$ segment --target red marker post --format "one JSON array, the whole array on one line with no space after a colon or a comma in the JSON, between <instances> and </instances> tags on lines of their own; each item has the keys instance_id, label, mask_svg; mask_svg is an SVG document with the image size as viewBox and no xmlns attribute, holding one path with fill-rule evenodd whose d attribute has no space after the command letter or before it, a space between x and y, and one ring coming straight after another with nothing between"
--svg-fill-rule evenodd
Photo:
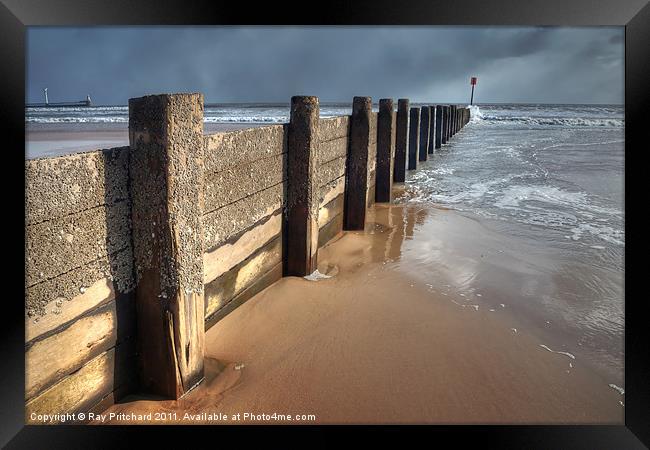
<instances>
[{"instance_id":1,"label":"red marker post","mask_svg":"<svg viewBox=\"0 0 650 450\"><path fill-rule=\"evenodd\" d=\"M470 80L472 88L471 95L470 105L473 105L473 103L474 87L477 83L477 77L471 77L471 80Z\"/></svg>"}]
</instances>

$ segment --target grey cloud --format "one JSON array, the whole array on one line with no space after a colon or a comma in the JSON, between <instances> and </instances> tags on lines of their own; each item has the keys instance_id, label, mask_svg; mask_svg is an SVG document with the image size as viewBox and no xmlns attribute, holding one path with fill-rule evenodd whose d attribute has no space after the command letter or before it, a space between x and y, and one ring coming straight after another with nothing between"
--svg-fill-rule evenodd
<instances>
[{"instance_id":1,"label":"grey cloud","mask_svg":"<svg viewBox=\"0 0 650 450\"><path fill-rule=\"evenodd\" d=\"M531 101L538 102L623 103L623 28L478 27L112 27L108 28L31 28L28 32L27 102L41 101L43 87L49 87L50 99L71 100L91 94L96 104L125 104L128 98L152 93L201 91L208 102L288 102L292 95L306 94L319 96L322 101L348 101L355 95L398 98L408 96L414 101L460 102L467 100L469 76L479 75L476 100L483 102ZM522 78L535 79L535 86L526 86Z\"/></svg>"}]
</instances>

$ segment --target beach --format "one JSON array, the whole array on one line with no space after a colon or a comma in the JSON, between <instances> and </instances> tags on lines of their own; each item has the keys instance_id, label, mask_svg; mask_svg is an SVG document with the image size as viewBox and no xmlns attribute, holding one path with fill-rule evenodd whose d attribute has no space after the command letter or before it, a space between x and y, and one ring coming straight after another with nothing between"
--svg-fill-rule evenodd
<instances>
[{"instance_id":1,"label":"beach","mask_svg":"<svg viewBox=\"0 0 650 450\"><path fill-rule=\"evenodd\" d=\"M207 330L205 338L205 380L178 401L133 394L121 398L98 417L88 416L91 423L295 423L622 424L624 416L624 215L623 204L624 120L621 106L504 104L471 106L471 123L407 174L405 182L393 185L393 204L375 204L367 210L365 231L346 231L318 252L318 272L307 278L285 277L258 293ZM127 108L121 106L71 110L28 111L26 126L26 160L129 145ZM244 104L206 108L203 126L204 135L287 122L287 105ZM324 106L320 116L349 115L349 104ZM297 414L305 416L297 421L287 417Z\"/></svg>"},{"instance_id":2,"label":"beach","mask_svg":"<svg viewBox=\"0 0 650 450\"><path fill-rule=\"evenodd\" d=\"M160 27L35 28L27 31L24 69L25 193L24 424L157 425L282 424L575 425L632 425L638 402L632 380L634 348L629 346L625 281L625 171L626 124L638 121L624 82L627 35L622 27L303 27Z\"/></svg>"},{"instance_id":3,"label":"beach","mask_svg":"<svg viewBox=\"0 0 650 450\"><path fill-rule=\"evenodd\" d=\"M623 396L609 385L623 382L590 362L584 353L564 349L562 330L554 329L552 324L533 324L511 310L520 301L522 280L535 280L525 260L535 257L524 248L506 244L503 236L490 230L480 221L431 204L376 205L370 209L365 231L347 232L319 252L318 271L328 277L314 281L293 277L283 278L232 312L206 332L206 377L202 384L177 401L129 395L102 413L107 415L90 423L118 424L151 423L267 423L378 424L401 423L468 424L622 424L624 416ZM481 283L493 267L499 267L498 276ZM149 420L148 413L163 413L164 421ZM207 414L224 414L228 420L212 420ZM286 419L288 414L307 417L297 422Z\"/></svg>"},{"instance_id":4,"label":"beach","mask_svg":"<svg viewBox=\"0 0 650 450\"><path fill-rule=\"evenodd\" d=\"M120 122L108 123L27 123L25 131L25 159L62 156L66 154L125 146L129 146L128 123ZM261 126L265 124L222 123L212 123L204 125L206 133L211 133Z\"/></svg>"}]
</instances>

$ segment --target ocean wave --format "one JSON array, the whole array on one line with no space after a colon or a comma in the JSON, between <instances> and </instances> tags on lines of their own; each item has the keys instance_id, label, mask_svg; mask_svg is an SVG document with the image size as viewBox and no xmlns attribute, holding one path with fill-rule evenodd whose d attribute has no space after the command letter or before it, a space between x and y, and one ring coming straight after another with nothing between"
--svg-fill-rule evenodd
<instances>
[{"instance_id":1,"label":"ocean wave","mask_svg":"<svg viewBox=\"0 0 650 450\"><path fill-rule=\"evenodd\" d=\"M206 116L204 118L204 122L209 123L272 123L276 124L281 123L289 123L289 117L283 116L224 116L214 117Z\"/></svg>"},{"instance_id":2,"label":"ocean wave","mask_svg":"<svg viewBox=\"0 0 650 450\"><path fill-rule=\"evenodd\" d=\"M90 116L26 116L26 123L41 123L45 124L64 123L128 123L128 115L117 115L113 114L107 115L98 114ZM265 116L261 115L241 116L206 116L204 118L204 123L263 123L280 124L289 122L289 116ZM321 118L335 117L332 115L322 114Z\"/></svg>"},{"instance_id":3,"label":"ocean wave","mask_svg":"<svg viewBox=\"0 0 650 450\"><path fill-rule=\"evenodd\" d=\"M589 234L612 244L620 245L624 245L624 232L622 231L606 225L602 225L585 223L582 223L571 229L572 235L570 236L565 236L569 239L576 241L581 240L584 234Z\"/></svg>"},{"instance_id":4,"label":"ocean wave","mask_svg":"<svg viewBox=\"0 0 650 450\"><path fill-rule=\"evenodd\" d=\"M25 110L28 113L41 114L72 113L91 114L105 112L123 112L128 115L128 106L104 106L100 107L72 106L68 106L64 107L26 107Z\"/></svg>"},{"instance_id":5,"label":"ocean wave","mask_svg":"<svg viewBox=\"0 0 650 450\"><path fill-rule=\"evenodd\" d=\"M484 117L479 107L475 105L469 105L468 107L470 111L470 123L473 123L478 122L484 119Z\"/></svg>"},{"instance_id":6,"label":"ocean wave","mask_svg":"<svg viewBox=\"0 0 650 450\"><path fill-rule=\"evenodd\" d=\"M491 109L487 112L475 105L468 105L470 112L470 123L493 124L518 124L530 126L571 127L610 127L619 128L624 127L624 119L618 116L612 117L594 117L572 116L569 114L581 114L581 111L558 111L559 115L546 117L542 116L526 115L527 111L519 111L519 115L503 115ZM128 106L103 106L101 107L29 107L25 109L27 123L123 123L128 122ZM285 123L289 121L288 108L282 107L248 107L244 105L239 107L209 107L205 109L205 123ZM349 107L323 107L320 112L323 118L350 114ZM592 113L600 115L607 112L595 110Z\"/></svg>"},{"instance_id":7,"label":"ocean wave","mask_svg":"<svg viewBox=\"0 0 650 450\"><path fill-rule=\"evenodd\" d=\"M571 192L552 186L542 186L536 185L530 186L516 185L507 187L503 192L501 198L494 203L494 206L504 209L513 209L520 208L522 202L527 202L534 201L546 203L555 206L565 206L582 213L595 213L601 215L612 215L616 216L621 215L621 211L611 208L602 207L593 203L586 193L582 192Z\"/></svg>"},{"instance_id":8,"label":"ocean wave","mask_svg":"<svg viewBox=\"0 0 650 450\"><path fill-rule=\"evenodd\" d=\"M128 123L128 116L97 116L93 117L26 117L26 123L45 123L43 124L52 123Z\"/></svg>"},{"instance_id":9,"label":"ocean wave","mask_svg":"<svg viewBox=\"0 0 650 450\"><path fill-rule=\"evenodd\" d=\"M624 119L614 118L593 118L571 117L530 117L524 116L520 117L512 116L504 116L486 115L482 114L476 117L476 121L481 121L487 123L505 123L509 122L537 126L553 126L576 127L608 127L619 128L624 127L625 122Z\"/></svg>"},{"instance_id":10,"label":"ocean wave","mask_svg":"<svg viewBox=\"0 0 650 450\"><path fill-rule=\"evenodd\" d=\"M26 117L26 123L42 123L46 124L63 123L128 123L128 116L103 116L81 117ZM250 116L248 117L204 117L204 122L208 123L288 123L289 117L262 117Z\"/></svg>"},{"instance_id":11,"label":"ocean wave","mask_svg":"<svg viewBox=\"0 0 650 450\"><path fill-rule=\"evenodd\" d=\"M493 187L499 185L508 183L514 177L518 175L513 175L493 180L476 182L471 184L459 191L453 192L431 192L427 189L425 192L420 186L426 186L427 182L422 183L423 178L418 179L414 177L407 181L410 191L417 191L417 194L411 198L415 202L423 199L437 203L446 204L474 203L482 198L487 194L493 193ZM410 185L415 182L418 185ZM436 179L430 178L431 182Z\"/></svg>"}]
</instances>

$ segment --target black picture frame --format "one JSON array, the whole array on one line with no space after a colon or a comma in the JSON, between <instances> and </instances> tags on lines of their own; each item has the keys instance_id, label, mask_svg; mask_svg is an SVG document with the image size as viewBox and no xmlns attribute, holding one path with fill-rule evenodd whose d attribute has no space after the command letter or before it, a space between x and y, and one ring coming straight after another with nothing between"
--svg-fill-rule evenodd
<instances>
[{"instance_id":1,"label":"black picture frame","mask_svg":"<svg viewBox=\"0 0 650 450\"><path fill-rule=\"evenodd\" d=\"M644 229L635 230L632 224L643 222L644 196L648 189L634 184L643 182L645 173L642 160L647 138L649 84L646 79L650 73L650 6L647 0L491 0L466 0L462 2L414 0L408 2L383 0L356 2L333 0L319 4L302 3L296 7L275 2L252 6L245 2L220 3L203 0L111 0L0 0L0 81L0 119L6 127L4 156L8 161L2 177L7 194L3 202L12 212L5 214L5 222L16 227L15 234L5 235L5 239L16 242L16 252L4 252L7 269L15 266L16 276L6 276L2 333L0 347L2 356L0 392L0 444L9 448L123 448L143 437L161 439L169 445L179 438L189 447L198 445L198 436L219 445L235 431L237 440L253 438L260 431L272 434L288 430L305 433L304 439L326 443L321 431L339 427L226 427L56 426L24 426L24 306L19 300L24 281L23 267L19 260L25 244L9 236L25 236L19 221L24 215L24 198L18 194L24 168L24 127L26 26L165 25L482 25L625 26L625 200L629 207L625 211L625 299L625 388L625 426L439 426L369 427L373 437L387 443L391 440L404 443L401 431L417 432L427 442L436 443L448 438L457 443L473 443L477 446L492 448L646 448L650 443L650 374L647 317L644 313L647 298L635 294L645 264L635 264L634 252L640 255Z\"/></svg>"}]
</instances>

